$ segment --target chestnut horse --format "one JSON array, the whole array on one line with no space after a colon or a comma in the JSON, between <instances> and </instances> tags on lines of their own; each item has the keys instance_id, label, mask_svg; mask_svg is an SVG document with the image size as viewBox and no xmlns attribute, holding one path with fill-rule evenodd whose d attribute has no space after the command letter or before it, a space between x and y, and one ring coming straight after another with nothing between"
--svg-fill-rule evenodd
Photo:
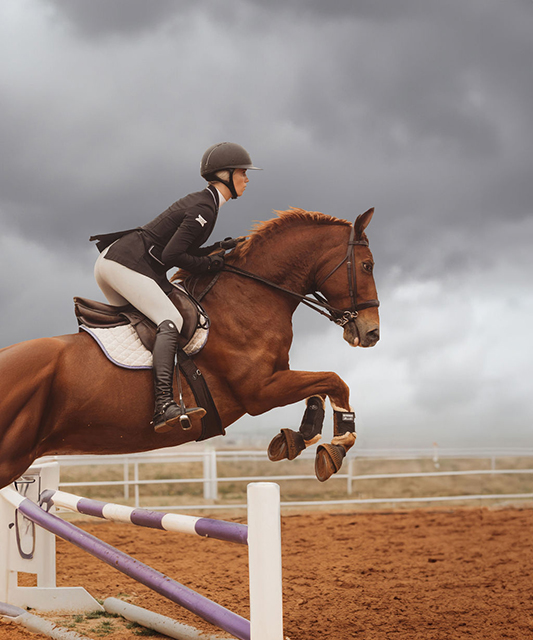
<instances>
[{"instance_id":1,"label":"chestnut horse","mask_svg":"<svg viewBox=\"0 0 533 640\"><path fill-rule=\"evenodd\" d=\"M211 319L210 340L194 360L204 375L225 428L245 414L256 415L312 397L322 417L311 416L311 431L302 423L301 434L285 429L268 451L272 460L291 458L319 438L323 417L319 406L328 395L340 423L351 410L348 385L334 372L290 371L289 354L292 338L292 316L303 295L318 291L324 307L335 308L334 317L344 328L344 339L352 346L372 347L380 337L377 295L372 273L373 261L364 230L373 215L373 209L358 217L355 224L319 213L292 209L261 225L225 259L229 266L201 301ZM0 488L17 479L37 457L50 454L123 454L174 446L200 438L201 422L195 419L189 431L178 428L164 434L155 434L150 424L154 400L151 370L126 370L110 362L90 335L83 333L26 341L0 350ZM344 455L355 439L355 428L339 429L335 432L341 461L323 444L320 456L324 458L319 479L324 480L337 470ZM274 287L231 271L232 267L253 273L278 286ZM210 276L201 276L195 284L198 291L209 284ZM184 397L187 404L194 405L193 395L185 384ZM287 294L287 289L301 296Z\"/></svg>"}]
</instances>

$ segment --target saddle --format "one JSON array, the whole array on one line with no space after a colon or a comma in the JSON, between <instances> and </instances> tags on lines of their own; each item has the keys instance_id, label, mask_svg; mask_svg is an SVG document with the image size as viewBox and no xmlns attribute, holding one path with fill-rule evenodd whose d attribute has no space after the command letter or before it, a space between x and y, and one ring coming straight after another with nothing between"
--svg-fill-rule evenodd
<instances>
[{"instance_id":1,"label":"saddle","mask_svg":"<svg viewBox=\"0 0 533 640\"><path fill-rule=\"evenodd\" d=\"M202 419L202 432L198 440L204 440L219 435L226 435L219 414L204 377L192 358L184 350L199 329L208 330L210 325L209 317L198 301L179 283L173 282L173 289L169 297L182 316L184 321L179 339L178 362L179 368L184 375L192 391L198 405L206 409L207 413ZM156 327L154 323L131 305L118 307L80 297L74 297L75 314L79 324L94 329L119 327L130 324L135 330L145 348L152 352L155 343Z\"/></svg>"},{"instance_id":2,"label":"saddle","mask_svg":"<svg viewBox=\"0 0 533 640\"><path fill-rule=\"evenodd\" d=\"M134 328L142 343L149 351L153 351L157 327L154 323L130 304L119 307L80 297L74 297L74 304L75 314L79 325L84 325L91 328L110 328L129 324ZM173 283L173 289L169 295L171 301L183 317L183 325L179 338L179 347L183 349L190 341L198 329L208 330L210 325L209 317L198 301L193 298L183 286Z\"/></svg>"}]
</instances>

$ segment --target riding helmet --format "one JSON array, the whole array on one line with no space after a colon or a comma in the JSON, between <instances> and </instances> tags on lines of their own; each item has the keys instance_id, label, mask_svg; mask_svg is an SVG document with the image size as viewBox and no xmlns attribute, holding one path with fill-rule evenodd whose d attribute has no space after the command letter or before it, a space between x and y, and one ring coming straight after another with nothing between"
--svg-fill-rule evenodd
<instances>
[{"instance_id":1,"label":"riding helmet","mask_svg":"<svg viewBox=\"0 0 533 640\"><path fill-rule=\"evenodd\" d=\"M258 167L253 166L250 156L246 150L239 144L228 142L221 142L213 145L207 149L202 158L201 163L201 176L205 179L210 180L214 174L218 171L226 169L228 170L240 168L247 169L258 170Z\"/></svg>"}]
</instances>

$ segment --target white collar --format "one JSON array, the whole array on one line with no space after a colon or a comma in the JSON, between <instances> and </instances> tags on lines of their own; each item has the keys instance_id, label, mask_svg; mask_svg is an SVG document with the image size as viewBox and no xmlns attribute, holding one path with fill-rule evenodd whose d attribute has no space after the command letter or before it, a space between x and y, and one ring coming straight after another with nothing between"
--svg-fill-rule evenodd
<instances>
[{"instance_id":1,"label":"white collar","mask_svg":"<svg viewBox=\"0 0 533 640\"><path fill-rule=\"evenodd\" d=\"M218 208L220 209L227 201L220 191L215 187L216 190L218 194L219 199L219 203Z\"/></svg>"}]
</instances>

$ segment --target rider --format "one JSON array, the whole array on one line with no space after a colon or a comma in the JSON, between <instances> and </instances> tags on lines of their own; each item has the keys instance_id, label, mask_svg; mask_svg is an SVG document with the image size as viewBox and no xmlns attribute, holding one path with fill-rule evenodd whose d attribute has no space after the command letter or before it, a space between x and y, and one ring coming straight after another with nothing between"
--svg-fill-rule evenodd
<instances>
[{"instance_id":1,"label":"rider","mask_svg":"<svg viewBox=\"0 0 533 640\"><path fill-rule=\"evenodd\" d=\"M155 395L155 409L152 423L156 432L161 433L168 431L180 421L183 411L174 401L172 386L179 336L183 323L182 316L167 296L173 286L166 277L166 272L173 267L182 268L194 274L219 271L224 267L224 250L236 247L237 241L230 239L201 248L212 233L220 207L230 198L235 199L242 195L249 180L246 173L248 169L255 169L248 153L241 145L223 141L208 148L201 160L201 175L209 184L203 191L192 193L179 200L148 224L135 229L92 237L101 253L95 264L96 281L111 305L120 306L130 303L154 322L157 327L153 356L153 371ZM201 417L205 414L204 408L187 409L186 414ZM218 249L223 251L209 255Z\"/></svg>"}]
</instances>

